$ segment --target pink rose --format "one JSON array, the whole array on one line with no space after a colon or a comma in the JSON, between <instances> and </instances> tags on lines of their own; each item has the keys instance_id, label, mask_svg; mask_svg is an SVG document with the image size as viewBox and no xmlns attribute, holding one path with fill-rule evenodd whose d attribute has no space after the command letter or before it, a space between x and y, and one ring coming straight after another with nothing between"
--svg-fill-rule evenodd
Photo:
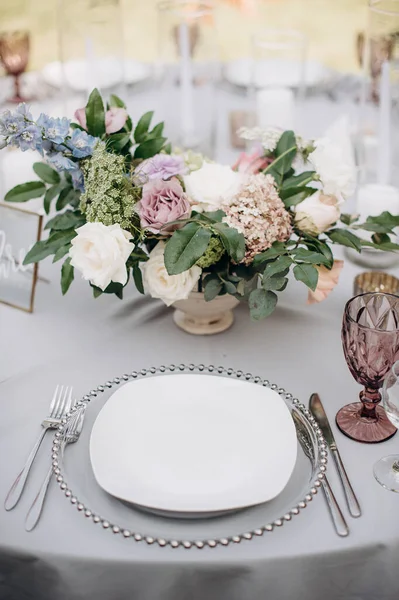
<instances>
[{"instance_id":1,"label":"pink rose","mask_svg":"<svg viewBox=\"0 0 399 600\"><path fill-rule=\"evenodd\" d=\"M150 181L143 186L142 198L138 205L139 214L142 228L146 229L154 233L164 233L171 232L180 227L179 224L167 224L180 219L184 219L189 217L191 212L191 205L178 180L174 178L169 181L157 180Z\"/></svg>"},{"instance_id":2,"label":"pink rose","mask_svg":"<svg viewBox=\"0 0 399 600\"><path fill-rule=\"evenodd\" d=\"M319 274L318 283L315 291L308 290L308 304L312 304L320 302L325 299L338 283L340 273L345 261L339 260L334 261L331 271L324 266L317 267Z\"/></svg>"},{"instance_id":3,"label":"pink rose","mask_svg":"<svg viewBox=\"0 0 399 600\"><path fill-rule=\"evenodd\" d=\"M106 133L111 134L116 132L123 128L125 124L128 117L127 111L123 108L115 107L111 107L105 114L105 119ZM77 121L83 128L87 130L87 126L85 108L81 108L76 110L74 116Z\"/></svg>"},{"instance_id":4,"label":"pink rose","mask_svg":"<svg viewBox=\"0 0 399 600\"><path fill-rule=\"evenodd\" d=\"M265 169L271 161L271 160L263 156L263 152L262 149L258 149L251 154L241 153L236 162L232 168L235 171L242 172L248 174L256 174Z\"/></svg>"}]
</instances>

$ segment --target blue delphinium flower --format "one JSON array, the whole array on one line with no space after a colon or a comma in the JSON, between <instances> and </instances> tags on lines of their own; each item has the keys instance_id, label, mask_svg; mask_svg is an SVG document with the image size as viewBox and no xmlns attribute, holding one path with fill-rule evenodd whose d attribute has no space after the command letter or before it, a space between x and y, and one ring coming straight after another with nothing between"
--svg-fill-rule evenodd
<instances>
[{"instance_id":1,"label":"blue delphinium flower","mask_svg":"<svg viewBox=\"0 0 399 600\"><path fill-rule=\"evenodd\" d=\"M25 120L29 121L33 121L33 118L31 113L30 112L26 103L20 103L15 111L17 115L21 116Z\"/></svg>"},{"instance_id":2,"label":"blue delphinium flower","mask_svg":"<svg viewBox=\"0 0 399 600\"><path fill-rule=\"evenodd\" d=\"M46 161L58 171L64 171L71 172L78 169L78 165L60 152L48 155Z\"/></svg>"},{"instance_id":3,"label":"blue delphinium flower","mask_svg":"<svg viewBox=\"0 0 399 600\"><path fill-rule=\"evenodd\" d=\"M22 132L26 125L24 117L17 113L13 113L9 110L4 110L0 116L0 134L4 136L13 136L18 134Z\"/></svg>"},{"instance_id":4,"label":"blue delphinium flower","mask_svg":"<svg viewBox=\"0 0 399 600\"><path fill-rule=\"evenodd\" d=\"M11 145L19 147L22 151L31 150L37 150L43 155L42 137L42 133L40 128L34 123L30 124L25 123L25 127L18 135L14 135L12 139L9 143Z\"/></svg>"},{"instance_id":5,"label":"blue delphinium flower","mask_svg":"<svg viewBox=\"0 0 399 600\"><path fill-rule=\"evenodd\" d=\"M82 192L84 192L84 179L82 171L78 168L70 172L70 174L72 178L73 187L78 190Z\"/></svg>"},{"instance_id":6,"label":"blue delphinium flower","mask_svg":"<svg viewBox=\"0 0 399 600\"><path fill-rule=\"evenodd\" d=\"M54 144L62 144L69 133L70 121L66 118L52 118L42 113L37 121L37 125L43 129L43 133L45 138L50 142Z\"/></svg>"},{"instance_id":7,"label":"blue delphinium flower","mask_svg":"<svg viewBox=\"0 0 399 600\"><path fill-rule=\"evenodd\" d=\"M68 146L72 152L73 157L78 159L87 157L91 155L95 146L98 142L98 138L94 137L79 129L75 129L72 134L71 138L68 142Z\"/></svg>"}]
</instances>

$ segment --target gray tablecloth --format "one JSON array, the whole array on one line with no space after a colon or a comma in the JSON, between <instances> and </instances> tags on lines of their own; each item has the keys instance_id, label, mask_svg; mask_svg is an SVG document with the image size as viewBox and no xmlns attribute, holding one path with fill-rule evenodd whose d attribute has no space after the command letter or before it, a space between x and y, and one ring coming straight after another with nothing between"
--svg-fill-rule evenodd
<instances>
[{"instance_id":1,"label":"gray tablecloth","mask_svg":"<svg viewBox=\"0 0 399 600\"><path fill-rule=\"evenodd\" d=\"M349 518L350 536L342 540L334 532L323 497L319 493L308 507L290 522L263 537L227 547L184 550L152 546L127 540L85 520L67 501L56 486L52 486L42 519L32 534L24 531L24 518L49 463L50 435L41 451L19 506L9 513L0 510L0 600L76 600L92 598L98 600L295 600L396 600L399 595L399 529L397 518L399 497L383 489L373 478L372 465L379 457L399 450L399 439L395 438L381 445L362 445L345 438L333 425L344 460L365 514L358 520ZM252 323L243 305L236 310L236 321L231 330L214 337L192 337L175 328L170 310L158 301L141 297L130 288L123 302L107 296L94 300L86 284L78 278L64 299L58 286L59 268L47 261L41 271L51 282L38 284L35 314L29 315L0 304L0 498L4 498L34 441L56 383L71 383L79 396L108 379L139 368L172 363L220 364L262 375L298 396L304 403L316 389L320 394L333 424L337 408L357 397L359 388L348 371L341 349L340 330L344 302L352 295L353 278L358 269L347 263L336 291L321 305L306 307L306 289L292 281L283 295L277 311L262 323ZM79 451L88 454L83 440L75 446L68 484L77 489L83 483L87 505L95 504L97 489L79 462ZM344 498L335 471L330 465L330 478L339 501L345 510Z\"/></svg>"}]
</instances>

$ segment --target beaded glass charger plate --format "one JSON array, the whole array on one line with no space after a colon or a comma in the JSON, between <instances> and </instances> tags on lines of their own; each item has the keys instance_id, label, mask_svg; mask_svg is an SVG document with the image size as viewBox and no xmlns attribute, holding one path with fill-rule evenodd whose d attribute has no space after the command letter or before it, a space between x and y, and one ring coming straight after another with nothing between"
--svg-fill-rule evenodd
<instances>
[{"instance_id":1,"label":"beaded glass charger plate","mask_svg":"<svg viewBox=\"0 0 399 600\"><path fill-rule=\"evenodd\" d=\"M291 394L262 378L228 368L199 365L171 365L126 374L99 386L83 397L66 417L55 437L52 449L53 469L62 492L71 505L97 525L134 540L175 548L181 546L185 548L224 545L250 539L272 531L302 512L317 493L326 469L327 449L320 430L307 409ZM292 475L286 471L286 485L280 481L283 489L276 495L272 493L269 500L237 511L249 501L239 502L228 507L232 512L216 518L174 518L172 513L167 518L149 513L134 505L113 497L98 485L92 469L90 457L90 440L96 419L115 389L130 381L139 381L145 378L162 377L165 384L172 372L177 375L190 374L203 375L242 382L242 390L249 396L254 384L277 393L283 401L295 424L296 444ZM78 443L68 446L62 458L60 448L68 420L73 412L87 408L84 427ZM213 444L213 439L202 438L191 441L200 449ZM139 461L154 441L153 436L149 432L147 444L135 458ZM158 431L153 434L162 437L157 440L157 448L168 443L167 431L164 436ZM221 440L228 439L229 432L227 428L219 433ZM274 396L265 393L265 403ZM245 381L253 384L245 389ZM185 452L184 443L180 451Z\"/></svg>"}]
</instances>

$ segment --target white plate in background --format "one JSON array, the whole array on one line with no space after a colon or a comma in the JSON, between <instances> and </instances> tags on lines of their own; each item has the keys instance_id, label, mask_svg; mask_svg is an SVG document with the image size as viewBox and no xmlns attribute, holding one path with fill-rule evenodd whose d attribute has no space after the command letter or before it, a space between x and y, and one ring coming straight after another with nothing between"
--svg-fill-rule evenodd
<instances>
[{"instance_id":1,"label":"white plate in background","mask_svg":"<svg viewBox=\"0 0 399 600\"><path fill-rule=\"evenodd\" d=\"M63 81L63 72L65 72L66 85L71 89L75 91L86 91L91 88L96 86L103 89L109 89L119 84L123 81L127 84L136 84L150 77L153 70L150 65L138 61L126 60L122 63L118 59L111 57L106 57L99 59L93 63L83 59L67 61L63 67L61 62L57 61L49 63L43 68L42 73L43 78L47 84L57 88L61 88Z\"/></svg>"},{"instance_id":2,"label":"white plate in background","mask_svg":"<svg viewBox=\"0 0 399 600\"><path fill-rule=\"evenodd\" d=\"M258 61L256 67L255 82L256 88L275 87L286 87L297 88L300 82L300 67L297 61L287 59L269 59L271 60ZM252 58L242 58L227 63L224 70L224 74L225 78L228 82L241 87L249 87L251 84L254 70ZM307 60L304 68L306 86L311 87L315 87L326 84L334 75L334 71L317 61Z\"/></svg>"}]
</instances>

